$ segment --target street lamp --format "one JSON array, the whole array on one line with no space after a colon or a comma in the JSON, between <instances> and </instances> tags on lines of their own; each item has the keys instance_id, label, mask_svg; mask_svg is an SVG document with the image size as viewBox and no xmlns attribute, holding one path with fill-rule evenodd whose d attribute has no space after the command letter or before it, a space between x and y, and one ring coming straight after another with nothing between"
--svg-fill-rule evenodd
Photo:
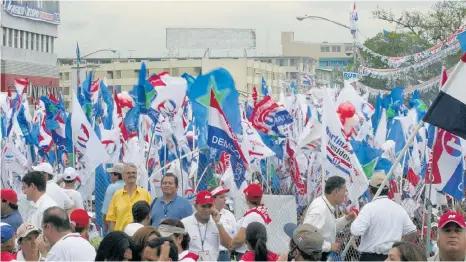
<instances>
[{"instance_id":1,"label":"street lamp","mask_svg":"<svg viewBox=\"0 0 466 262\"><path fill-rule=\"evenodd\" d=\"M353 29L349 26L338 22L324 17L318 16L310 16L307 15L303 16L298 16L295 18L299 21L303 21L304 19L321 20L327 21L347 29L348 29L351 31ZM356 47L356 43L354 39L353 44L353 67L355 66L356 56L356 51L355 53Z\"/></svg>"},{"instance_id":2,"label":"street lamp","mask_svg":"<svg viewBox=\"0 0 466 262\"><path fill-rule=\"evenodd\" d=\"M109 51L116 54L117 50L111 48L107 48L105 49L100 49L93 52L87 54L80 57L80 59L83 59L92 55L100 52ZM77 68L77 73L78 87L80 83L80 64L78 61ZM82 68L87 68L87 62L86 65Z\"/></svg>"},{"instance_id":3,"label":"street lamp","mask_svg":"<svg viewBox=\"0 0 466 262\"><path fill-rule=\"evenodd\" d=\"M324 17L316 16L310 16L307 15L303 16L298 16L295 18L299 21L303 21L305 19L322 20L324 20L335 24L340 26L351 30L352 29L348 26L344 24L328 19Z\"/></svg>"}]
</instances>

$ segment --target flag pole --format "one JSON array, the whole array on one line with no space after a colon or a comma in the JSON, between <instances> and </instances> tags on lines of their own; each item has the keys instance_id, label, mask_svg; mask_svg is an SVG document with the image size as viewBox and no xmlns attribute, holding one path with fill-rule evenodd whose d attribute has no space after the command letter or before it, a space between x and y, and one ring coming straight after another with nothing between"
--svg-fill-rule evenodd
<instances>
[{"instance_id":1,"label":"flag pole","mask_svg":"<svg viewBox=\"0 0 466 262\"><path fill-rule=\"evenodd\" d=\"M421 127L423 126L424 122L421 120L415 128L413 132L407 141L405 146L404 147L400 152L394 162L383 182L379 187L376 193L372 199L371 201L372 201L380 195L385 185L389 185L388 181L390 177L394 171L397 165L403 157L405 153L409 148L409 147L414 140ZM353 235L347 243L341 257L344 258L355 238Z\"/></svg>"}]
</instances>

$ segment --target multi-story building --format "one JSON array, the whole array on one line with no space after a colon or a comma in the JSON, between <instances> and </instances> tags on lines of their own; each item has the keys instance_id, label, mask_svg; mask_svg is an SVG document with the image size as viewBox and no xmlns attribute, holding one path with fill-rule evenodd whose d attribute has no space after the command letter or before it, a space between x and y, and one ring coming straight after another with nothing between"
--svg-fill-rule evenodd
<instances>
[{"instance_id":1,"label":"multi-story building","mask_svg":"<svg viewBox=\"0 0 466 262\"><path fill-rule=\"evenodd\" d=\"M294 32L281 32L282 56L292 56L311 57L318 61L316 67L323 69L333 69L337 68L341 69L349 65L353 58L353 53L354 47L353 43L330 43L326 42L322 43L315 43L299 41L294 41Z\"/></svg>"},{"instance_id":2,"label":"multi-story building","mask_svg":"<svg viewBox=\"0 0 466 262\"><path fill-rule=\"evenodd\" d=\"M1 92L6 92L9 90L15 90L14 85L14 79L21 78L28 78L30 82L28 89L28 97L38 98L42 95L48 94L49 91L56 92L59 85L57 58L55 52L55 41L58 36L58 26L60 23L59 4L59 0L37 0L33 1L15 0L5 0L0 3L1 9L0 14L1 28L2 32L0 53L1 61L1 67L0 86Z\"/></svg>"},{"instance_id":3,"label":"multi-story building","mask_svg":"<svg viewBox=\"0 0 466 262\"><path fill-rule=\"evenodd\" d=\"M114 86L121 86L122 91L127 91L132 89L133 85L137 83L137 80L142 60L146 63L146 77L163 72L168 72L173 76L179 76L186 72L194 76L208 72L218 67L222 67L228 70L231 74L235 82L238 91L244 94L251 93L253 86L260 88L263 76L276 98L279 96L281 84L280 80L285 80L285 67L268 62L263 62L258 59L248 58L178 58L174 59L158 58L113 59L97 58L89 58L81 63L80 70L93 70L96 78L103 79L105 77L109 88L113 89ZM60 67L60 86L63 91L63 96L67 106L71 100L72 79L73 71L77 69L76 59L59 59Z\"/></svg>"}]
</instances>

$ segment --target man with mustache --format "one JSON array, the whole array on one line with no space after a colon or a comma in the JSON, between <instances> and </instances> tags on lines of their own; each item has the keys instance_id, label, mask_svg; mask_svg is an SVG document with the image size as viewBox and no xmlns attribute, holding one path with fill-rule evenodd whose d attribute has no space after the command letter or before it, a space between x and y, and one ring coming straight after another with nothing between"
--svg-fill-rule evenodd
<instances>
[{"instance_id":1,"label":"man with mustache","mask_svg":"<svg viewBox=\"0 0 466 262\"><path fill-rule=\"evenodd\" d=\"M441 216L438 222L438 226L439 230L437 243L439 250L438 254L428 259L430 261L466 261L466 230L465 232L466 225L465 221L462 215L456 212L450 211Z\"/></svg>"},{"instance_id":2,"label":"man with mustache","mask_svg":"<svg viewBox=\"0 0 466 262\"><path fill-rule=\"evenodd\" d=\"M123 172L123 179L125 182L125 186L121 189L115 192L110 204L106 218L109 223L109 232L116 231L116 230L123 231L128 224L133 222L132 208L133 204L142 200L151 203L151 197L148 191L136 185L137 175L137 166L131 163L127 163L124 167Z\"/></svg>"}]
</instances>

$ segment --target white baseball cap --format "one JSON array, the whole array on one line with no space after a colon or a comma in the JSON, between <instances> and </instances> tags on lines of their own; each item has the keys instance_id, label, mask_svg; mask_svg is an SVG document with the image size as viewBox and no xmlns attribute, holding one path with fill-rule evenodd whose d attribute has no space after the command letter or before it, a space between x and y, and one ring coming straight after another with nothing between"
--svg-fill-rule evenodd
<instances>
[{"instance_id":1,"label":"white baseball cap","mask_svg":"<svg viewBox=\"0 0 466 262\"><path fill-rule=\"evenodd\" d=\"M69 181L76 179L77 175L77 173L75 169L71 167L67 167L64 171L63 176L64 180Z\"/></svg>"},{"instance_id":2,"label":"white baseball cap","mask_svg":"<svg viewBox=\"0 0 466 262\"><path fill-rule=\"evenodd\" d=\"M35 171L44 172L52 175L54 174L53 169L53 167L48 163L45 162L41 163L36 166L32 166L32 169Z\"/></svg>"}]
</instances>

